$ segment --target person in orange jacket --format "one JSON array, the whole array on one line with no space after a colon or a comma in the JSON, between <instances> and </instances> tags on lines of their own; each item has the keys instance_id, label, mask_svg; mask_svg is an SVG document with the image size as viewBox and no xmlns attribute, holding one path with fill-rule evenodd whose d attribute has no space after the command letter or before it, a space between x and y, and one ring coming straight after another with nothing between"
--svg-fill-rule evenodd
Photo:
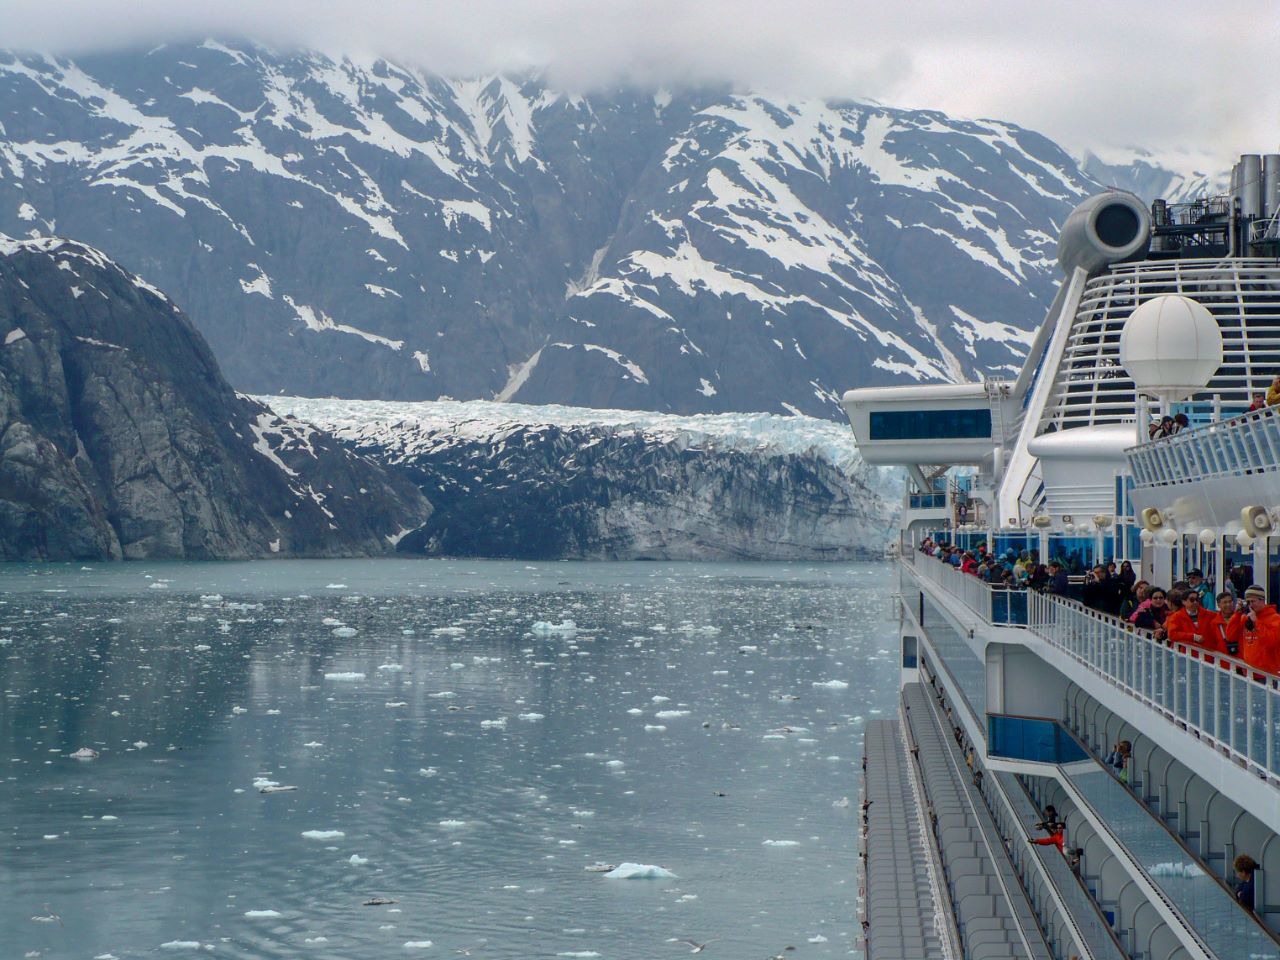
<instances>
[{"instance_id":1,"label":"person in orange jacket","mask_svg":"<svg viewBox=\"0 0 1280 960\"><path fill-rule=\"evenodd\" d=\"M1032 838L1034 844L1045 846L1056 846L1060 853L1064 852L1065 834L1065 822L1060 820L1051 824L1046 828L1050 830L1049 836L1041 838Z\"/></svg>"},{"instance_id":2,"label":"person in orange jacket","mask_svg":"<svg viewBox=\"0 0 1280 960\"><path fill-rule=\"evenodd\" d=\"M1216 598L1219 615L1223 623L1223 635L1218 651L1234 658L1240 658L1244 638L1246 617L1242 604L1238 605L1234 596L1228 591L1223 591Z\"/></svg>"},{"instance_id":3,"label":"person in orange jacket","mask_svg":"<svg viewBox=\"0 0 1280 960\"><path fill-rule=\"evenodd\" d=\"M1186 593L1182 599L1181 608L1173 612L1165 621L1164 628L1168 640L1173 643L1180 643L1214 652L1226 652L1220 649L1220 639L1225 633L1220 615L1214 611L1202 608L1200 594L1194 590Z\"/></svg>"},{"instance_id":4,"label":"person in orange jacket","mask_svg":"<svg viewBox=\"0 0 1280 960\"><path fill-rule=\"evenodd\" d=\"M1246 663L1260 671L1274 674L1280 671L1280 615L1274 606L1266 603L1265 589L1254 584L1246 589L1245 596L1247 611L1245 615L1244 638L1242 657Z\"/></svg>"}]
</instances>

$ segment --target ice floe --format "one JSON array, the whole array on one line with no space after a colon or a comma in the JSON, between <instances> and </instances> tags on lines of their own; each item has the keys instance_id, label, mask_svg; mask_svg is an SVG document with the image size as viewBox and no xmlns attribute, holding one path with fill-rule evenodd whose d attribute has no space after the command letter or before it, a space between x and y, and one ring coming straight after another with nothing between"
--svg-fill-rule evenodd
<instances>
[{"instance_id":1,"label":"ice floe","mask_svg":"<svg viewBox=\"0 0 1280 960\"><path fill-rule=\"evenodd\" d=\"M307 839L322 840L326 840L337 839L345 837L345 833L340 830L309 830L302 832L301 836Z\"/></svg>"},{"instance_id":2,"label":"ice floe","mask_svg":"<svg viewBox=\"0 0 1280 960\"><path fill-rule=\"evenodd\" d=\"M624 862L612 870L604 874L604 879L679 879L674 873L660 866L628 862Z\"/></svg>"},{"instance_id":3,"label":"ice floe","mask_svg":"<svg viewBox=\"0 0 1280 960\"><path fill-rule=\"evenodd\" d=\"M323 674L326 680L343 681L355 681L366 679L366 674L362 672L332 672Z\"/></svg>"}]
</instances>

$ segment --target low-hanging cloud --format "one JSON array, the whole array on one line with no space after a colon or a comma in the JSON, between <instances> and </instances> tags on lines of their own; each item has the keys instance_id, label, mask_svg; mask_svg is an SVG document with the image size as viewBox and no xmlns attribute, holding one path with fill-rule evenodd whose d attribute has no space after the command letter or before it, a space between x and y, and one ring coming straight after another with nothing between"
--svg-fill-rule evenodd
<instances>
[{"instance_id":1,"label":"low-hanging cloud","mask_svg":"<svg viewBox=\"0 0 1280 960\"><path fill-rule=\"evenodd\" d=\"M1227 164L1233 154L1280 148L1280 85L1273 83L1275 51L1280 43L1280 6L1248 0L1223 0L1213 6L1180 0L1142 7L1089 0L1067 4L1005 0L976 4L927 0L895 4L840 0L472 0L450 3L401 0L227 0L209 6L153 0L116 4L78 0L56 3L0 0L0 45L69 55L209 36L247 38L274 45L317 47L331 53L376 54L438 73L471 75L504 70L542 69L554 85L584 91L623 83L649 86L716 83L795 96L871 99L893 106L939 109L957 115L1001 118L1041 131L1077 149L1135 144L1164 152L1194 145L1207 163Z\"/></svg>"}]
</instances>

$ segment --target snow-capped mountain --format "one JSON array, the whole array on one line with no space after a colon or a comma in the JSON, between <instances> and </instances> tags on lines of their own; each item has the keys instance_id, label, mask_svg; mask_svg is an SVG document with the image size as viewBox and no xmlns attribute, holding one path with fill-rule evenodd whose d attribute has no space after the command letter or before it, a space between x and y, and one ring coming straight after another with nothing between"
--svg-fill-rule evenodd
<instances>
[{"instance_id":1,"label":"snow-capped mountain","mask_svg":"<svg viewBox=\"0 0 1280 960\"><path fill-rule=\"evenodd\" d=\"M1130 150L1086 151L1081 161L1081 169L1090 177L1102 184L1130 191L1147 201L1162 198L1171 203L1181 203L1226 192L1230 178L1226 172L1213 170L1212 162L1202 157L1180 156L1156 156L1146 150L1135 148Z\"/></svg>"},{"instance_id":2,"label":"snow-capped mountain","mask_svg":"<svg viewBox=\"0 0 1280 960\"><path fill-rule=\"evenodd\" d=\"M453 556L598 559L665 559L839 560L881 555L891 518L885 477L859 459L849 430L826 419L758 414L682 416L493 402L392 402L262 397L287 422L313 424L346 442L355 452L413 480L435 508L428 520L398 542L400 552Z\"/></svg>"},{"instance_id":3,"label":"snow-capped mountain","mask_svg":"<svg viewBox=\"0 0 1280 960\"><path fill-rule=\"evenodd\" d=\"M493 398L683 412L764 411L838 415L833 398L852 385L943 379L1016 367L1053 291L1056 227L1073 205L1097 186L1065 151L1038 134L996 121L961 121L936 113L703 90L568 95L533 77L446 78L377 59L339 58L211 42L65 60L0 52L0 230L15 235L66 235L89 242L176 297L208 339L230 380L243 391L392 399Z\"/></svg>"}]
</instances>

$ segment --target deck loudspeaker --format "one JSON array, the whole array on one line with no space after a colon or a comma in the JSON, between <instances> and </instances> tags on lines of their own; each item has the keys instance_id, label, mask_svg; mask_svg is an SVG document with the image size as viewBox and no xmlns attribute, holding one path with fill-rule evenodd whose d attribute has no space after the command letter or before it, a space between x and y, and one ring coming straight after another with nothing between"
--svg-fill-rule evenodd
<instances>
[{"instance_id":1,"label":"deck loudspeaker","mask_svg":"<svg viewBox=\"0 0 1280 960\"><path fill-rule=\"evenodd\" d=\"M1142 510L1141 515L1141 521L1143 528L1154 534L1157 533L1163 528L1165 523L1164 518L1159 510L1153 507L1147 507Z\"/></svg>"},{"instance_id":2,"label":"deck loudspeaker","mask_svg":"<svg viewBox=\"0 0 1280 960\"><path fill-rule=\"evenodd\" d=\"M1274 532L1274 523L1269 513L1265 507L1255 505L1243 508L1241 512L1241 524L1244 531L1254 538L1265 537Z\"/></svg>"}]
</instances>

